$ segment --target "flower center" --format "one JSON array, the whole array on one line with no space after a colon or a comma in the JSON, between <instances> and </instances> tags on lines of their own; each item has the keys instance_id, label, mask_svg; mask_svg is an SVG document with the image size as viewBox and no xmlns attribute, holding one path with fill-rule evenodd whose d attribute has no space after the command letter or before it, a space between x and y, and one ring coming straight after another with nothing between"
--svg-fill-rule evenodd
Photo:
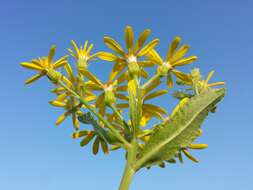
<instances>
[{"instance_id":1,"label":"flower center","mask_svg":"<svg viewBox=\"0 0 253 190\"><path fill-rule=\"evenodd\" d=\"M131 55L127 57L127 61L129 64L132 63L137 62L137 60L136 56L132 55Z\"/></svg>"}]
</instances>

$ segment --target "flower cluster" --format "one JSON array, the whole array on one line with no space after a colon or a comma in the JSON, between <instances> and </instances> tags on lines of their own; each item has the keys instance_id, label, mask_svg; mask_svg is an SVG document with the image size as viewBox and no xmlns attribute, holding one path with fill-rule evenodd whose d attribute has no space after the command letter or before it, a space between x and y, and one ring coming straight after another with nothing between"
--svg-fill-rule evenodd
<instances>
[{"instance_id":1,"label":"flower cluster","mask_svg":"<svg viewBox=\"0 0 253 190\"><path fill-rule=\"evenodd\" d=\"M169 120L173 113L169 115L166 109L154 103L156 98L167 94L174 85L173 80L179 84L187 87L187 89L180 91L175 91L173 96L181 100L180 104L183 104L185 98L190 98L196 94L201 94L212 90L213 86L223 85L223 82L213 83L208 83L213 75L213 71L210 72L206 79L202 78L198 69L194 69L189 73L185 73L179 70L180 67L190 64L197 60L197 56L186 56L190 46L186 44L180 45L181 37L176 37L170 44L167 53L164 59L159 54L157 50L159 42L157 38L147 42L151 31L148 29L144 30L135 41L132 27L128 26L125 29L125 39L126 47L124 48L111 37L105 36L104 41L105 45L113 51L109 52L103 51L96 52L92 52L94 46L86 41L83 46L78 47L75 41L71 41L72 49L68 48L68 54L53 62L56 47L52 46L47 56L21 63L21 66L39 72L24 83L29 84L44 76L48 77L55 87L51 92L57 96L49 102L52 106L63 108L65 112L56 119L56 125L60 124L69 116L71 117L75 131L72 136L74 138L82 138L80 145L84 146L93 140L93 153L97 154L100 146L105 154L108 154L110 148L112 150L122 147L136 137L137 139L138 148L141 150L157 127L150 128L152 118L158 124L154 125L160 127ZM101 62L105 61L114 63L107 82L99 80L96 75L89 70L90 65L89 63L96 60ZM181 151L192 161L198 162L188 151L188 149L201 149L208 146L205 144L192 144L186 147L182 147L175 157L182 161ZM155 75L150 78L147 67L155 69ZM68 58L71 56L75 60L73 64ZM175 162L174 158L167 161L170 162ZM63 72L56 70L61 67ZM163 85L164 78L167 85ZM158 164L163 167L164 163ZM75 67L76 72L72 71ZM80 126L81 123L86 126ZM177 106L174 111L178 109Z\"/></svg>"}]
</instances>

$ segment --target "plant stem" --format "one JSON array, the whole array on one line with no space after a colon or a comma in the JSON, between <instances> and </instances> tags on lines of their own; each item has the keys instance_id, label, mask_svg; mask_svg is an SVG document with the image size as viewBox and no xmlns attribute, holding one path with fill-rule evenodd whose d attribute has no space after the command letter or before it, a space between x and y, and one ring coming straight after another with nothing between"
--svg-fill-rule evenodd
<instances>
[{"instance_id":1,"label":"plant stem","mask_svg":"<svg viewBox=\"0 0 253 190\"><path fill-rule=\"evenodd\" d=\"M143 84L141 88L144 89L148 86L154 81L158 78L160 77L160 75L156 73L153 77L152 77L144 84Z\"/></svg>"},{"instance_id":2,"label":"plant stem","mask_svg":"<svg viewBox=\"0 0 253 190\"><path fill-rule=\"evenodd\" d=\"M112 104L110 104L109 107L113 110L123 123L126 128L128 131L129 133L131 130L129 126L123 117L119 112L116 107Z\"/></svg>"},{"instance_id":3,"label":"plant stem","mask_svg":"<svg viewBox=\"0 0 253 190\"><path fill-rule=\"evenodd\" d=\"M128 190L132 180L135 173L135 171L133 167L136 161L136 157L138 145L136 140L137 139L133 138L130 149L127 152L127 160L124 172L120 185L119 190Z\"/></svg>"},{"instance_id":4,"label":"plant stem","mask_svg":"<svg viewBox=\"0 0 253 190\"><path fill-rule=\"evenodd\" d=\"M59 81L59 84L63 87L69 92L83 104L95 115L97 116L99 120L103 122L114 134L116 138L121 141L125 145L127 149L130 148L131 145L127 142L115 128L106 120L105 120L103 116L96 111L96 109L89 105L90 104L83 99L74 91L66 85L61 81Z\"/></svg>"},{"instance_id":5,"label":"plant stem","mask_svg":"<svg viewBox=\"0 0 253 190\"><path fill-rule=\"evenodd\" d=\"M135 173L135 172L129 164L130 163L126 163L125 169L124 172L120 185L119 190L128 190L132 180L133 176Z\"/></svg>"}]
</instances>

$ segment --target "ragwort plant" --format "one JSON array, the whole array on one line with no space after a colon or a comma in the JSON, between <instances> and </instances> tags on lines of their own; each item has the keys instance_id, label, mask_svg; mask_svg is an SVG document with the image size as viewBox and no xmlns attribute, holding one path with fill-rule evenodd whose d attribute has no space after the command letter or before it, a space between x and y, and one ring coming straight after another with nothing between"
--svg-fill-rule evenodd
<instances>
[{"instance_id":1,"label":"ragwort plant","mask_svg":"<svg viewBox=\"0 0 253 190\"><path fill-rule=\"evenodd\" d=\"M72 135L73 139L80 138L82 147L92 142L92 148L93 154L97 154L100 147L105 154L121 148L126 151L126 165L119 189L127 190L134 174L142 168L148 168L157 165L163 168L167 164L172 164L178 161L183 162L183 155L194 162L199 161L191 155L190 150L206 149L207 144L194 144L195 139L202 135L201 125L209 113L215 112L217 103L224 97L225 88L213 88L220 85L224 85L224 82L208 83L215 72L211 71L205 79L201 76L199 69L193 69L189 74L176 70L197 60L196 56L185 57L190 45L185 44L180 46L181 37L176 37L170 44L166 55L162 58L155 48L159 44L159 39L155 39L150 42L146 43L147 39L150 34L150 29L144 30L135 43L133 30L130 26L126 26L125 33L126 50L112 38L105 35L104 40L105 45L110 48L113 52L99 52L92 54L93 44L89 45L87 40L81 47L71 40L72 48L68 49L69 54L55 61L54 58L56 47L52 46L47 56L21 63L26 68L39 72L24 82L29 84L44 76L48 77L55 87L51 92L55 94L56 98L49 102L52 106L63 108L64 112L56 121L56 125L61 124L67 117L71 116L75 130ZM166 94L173 87L175 79L177 86L181 89L172 93L173 97L179 100L178 104L169 115L164 108L148 101ZM107 82L101 82L89 69L89 63L97 59L103 61L112 62L113 66ZM146 68L155 69L155 74L150 78ZM68 55L74 57L75 63L70 65ZM59 72L57 68L63 68L64 72ZM72 72L74 66L76 71ZM81 128L80 123L84 124Z\"/></svg>"}]
</instances>

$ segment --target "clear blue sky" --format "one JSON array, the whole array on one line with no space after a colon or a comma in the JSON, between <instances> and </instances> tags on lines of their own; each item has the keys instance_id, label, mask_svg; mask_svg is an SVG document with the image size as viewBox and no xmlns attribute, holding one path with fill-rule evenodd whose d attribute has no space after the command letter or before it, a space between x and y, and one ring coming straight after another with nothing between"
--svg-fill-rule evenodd
<instances>
[{"instance_id":1,"label":"clear blue sky","mask_svg":"<svg viewBox=\"0 0 253 190\"><path fill-rule=\"evenodd\" d=\"M198 55L199 59L192 67L199 66L205 74L212 69L216 70L215 76L217 80L224 80L227 84L227 96L219 107L217 114L212 115L204 124L204 134L200 141L209 144L209 149L194 153L201 161L199 165L186 161L184 165L178 164L161 169L157 167L153 168L149 171L143 169L136 175L131 187L132 190L174 189L207 190L242 189L249 190L253 189L252 178L253 163L252 140L253 128L252 124L253 108L252 98L253 88L252 82L253 28L252 22L253 14L253 2L249 0L214 0L210 1L184 0L179 1L157 0L130 0L126 1L116 0L97 1L99 0L59 1L26 1L0 0L0 20L1 90L0 97L1 101L0 118L1 123L0 142L0 190L68 190L72 189L95 190L105 189L110 190L117 189L124 165L123 158L123 152L115 152L107 156L100 154L96 157L91 154L90 147L81 150L78 141L70 139L71 130L69 121L58 127L54 127L54 121L62 112L49 106L47 102L53 97L48 91L52 86L44 79L29 87L25 87L23 81L33 73L20 68L19 63L46 54L52 43L58 46L57 56L63 55L70 44L70 39L75 39L79 43L83 43L87 39L93 42L97 50L106 50L102 40L103 35L108 34L123 42L123 30L125 25L132 25L138 34L145 28L153 29L152 37L158 37L162 40L158 48L165 53L168 42L177 35L181 36L184 42L191 44L191 53ZM96 63L92 66L93 71L100 69L99 76L103 79L106 75L101 69L103 65ZM109 68L109 64L104 64L105 71Z\"/></svg>"}]
</instances>

